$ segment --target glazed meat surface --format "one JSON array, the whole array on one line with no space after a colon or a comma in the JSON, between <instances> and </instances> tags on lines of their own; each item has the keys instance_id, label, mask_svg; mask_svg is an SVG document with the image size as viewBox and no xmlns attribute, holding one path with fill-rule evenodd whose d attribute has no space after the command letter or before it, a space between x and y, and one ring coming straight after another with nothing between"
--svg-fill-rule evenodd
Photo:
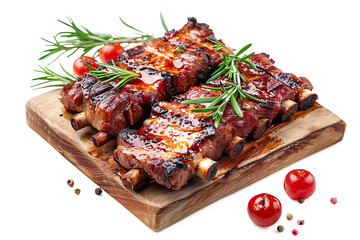
<instances>
[{"instance_id":1,"label":"glazed meat surface","mask_svg":"<svg viewBox=\"0 0 360 240\"><path fill-rule=\"evenodd\" d=\"M300 110L305 110L310 107L313 106L318 97L315 93L311 94L311 96L306 96L310 92L306 90L312 91L313 87L311 83L307 78L303 77L298 77L294 74L284 72L278 68L274 66L275 61L268 56L270 55L263 53L259 54L252 55L250 59L257 67L260 71L268 74L272 76L277 80L292 89L295 94L295 98L296 102L298 102Z\"/></svg>"},{"instance_id":2,"label":"glazed meat surface","mask_svg":"<svg viewBox=\"0 0 360 240\"><path fill-rule=\"evenodd\" d=\"M310 90L314 89L311 83L307 78L303 77L298 77L291 73L286 73L281 70L275 66L274 67L275 60L271 59L269 55L265 53L259 53L261 54L256 54L250 57L250 59L257 67L260 71L265 72L269 74L292 89L297 90L298 93L302 88L305 88Z\"/></svg>"}]
</instances>

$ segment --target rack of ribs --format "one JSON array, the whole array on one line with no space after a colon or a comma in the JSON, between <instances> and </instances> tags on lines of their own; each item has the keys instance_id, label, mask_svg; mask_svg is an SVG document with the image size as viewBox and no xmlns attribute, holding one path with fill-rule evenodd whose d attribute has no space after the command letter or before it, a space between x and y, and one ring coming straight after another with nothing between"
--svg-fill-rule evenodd
<instances>
[{"instance_id":1,"label":"rack of ribs","mask_svg":"<svg viewBox=\"0 0 360 240\"><path fill-rule=\"evenodd\" d=\"M199 98L219 96L224 92L205 88L203 86L213 87L226 86L228 79L223 76L209 83L204 83L217 68L223 54L229 55L233 49L226 47L219 51L215 51L214 44L210 39L216 37L208 25L197 22L195 18L189 18L187 23L180 29L167 32L162 38L152 39L146 43L128 49L120 55L116 61L110 63L140 75L119 89L115 88L119 80L104 83L91 74L85 74L63 88L60 99L66 110L78 112L71 117L71 124L75 131L90 125L99 131L92 138L95 146L98 147L106 143L109 139L117 137L117 146L113 158L130 171L121 177L125 187L133 189L145 179L149 178L170 189L178 190L187 184L188 180L196 175L207 181L213 179L217 171L217 161L224 153L235 159L242 151L247 138L259 139L274 120L289 121L298 109L305 110L313 106L317 98L308 79L284 72L274 66L274 61L265 53L252 55L249 59L260 71L255 71L244 63L238 63L238 67L246 81L242 83L242 89L250 95L264 101L259 102L246 98L237 97L237 102L243 113L243 117L239 117L230 105L226 107L218 128L214 127L214 119L207 117L208 113L193 112L192 109L206 107L210 103L194 104L182 104L183 101Z\"/></svg>"},{"instance_id":2,"label":"rack of ribs","mask_svg":"<svg viewBox=\"0 0 360 240\"><path fill-rule=\"evenodd\" d=\"M311 83L305 78L298 78L292 74L293 78L298 79L296 87L281 80L269 71L261 70L256 72L243 63L239 63L238 67L247 82L242 83L242 87L245 92L257 98L264 100L266 102L258 102L247 98L243 99L238 98L237 101L243 112L243 118L239 117L231 106L226 107L218 129L214 127L214 119L205 116L209 113L194 112L190 109L207 107L207 103L195 104L182 104L181 101L207 97L220 96L223 92L202 87L206 85L214 88L222 83L225 87L228 79L222 77L209 83L191 87L183 94L175 96L171 102L161 101L153 105L151 114L139 130L128 129L120 131L117 140L118 147L114 152L114 158L123 166L131 170L121 178L126 187L133 189L144 179L149 177L165 187L177 190L184 186L190 178L196 175L208 181L215 177L217 164L213 160L219 159L224 152L232 158L236 158L241 153L246 137L258 139L262 136L273 120L277 118L282 122L290 120L302 103L302 111L314 105L317 95L311 92ZM251 57L252 62L259 65L258 59L268 55L256 54ZM313 94L303 95L304 99L298 96L300 91L309 91Z\"/></svg>"},{"instance_id":3,"label":"rack of ribs","mask_svg":"<svg viewBox=\"0 0 360 240\"><path fill-rule=\"evenodd\" d=\"M145 43L124 51L114 63L120 67L138 73L140 76L119 89L113 88L119 80L103 83L91 74L85 74L67 85L62 90L60 99L66 110L78 112L72 116L71 123L74 129L78 130L91 124L99 132L93 136L93 143L98 147L105 143L110 139L117 136L120 130L138 126L150 115L151 104L158 101L169 100L173 96L184 92L190 87L205 81L220 62L220 57L224 52L228 54L230 50L226 49L217 52L213 48L213 44L208 38L215 38L213 31L205 24L197 22L195 18L189 18L187 23L178 31L173 30L165 34L163 38L153 39Z\"/></svg>"}]
</instances>

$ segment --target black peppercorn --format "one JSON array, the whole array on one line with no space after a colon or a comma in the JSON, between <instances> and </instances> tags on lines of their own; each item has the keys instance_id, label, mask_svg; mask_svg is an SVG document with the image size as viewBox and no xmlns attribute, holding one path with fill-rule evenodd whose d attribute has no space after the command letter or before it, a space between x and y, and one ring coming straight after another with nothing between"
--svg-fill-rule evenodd
<instances>
[{"instance_id":1,"label":"black peppercorn","mask_svg":"<svg viewBox=\"0 0 360 240\"><path fill-rule=\"evenodd\" d=\"M96 188L95 191L96 195L101 195L102 193L102 189L100 188Z\"/></svg>"}]
</instances>

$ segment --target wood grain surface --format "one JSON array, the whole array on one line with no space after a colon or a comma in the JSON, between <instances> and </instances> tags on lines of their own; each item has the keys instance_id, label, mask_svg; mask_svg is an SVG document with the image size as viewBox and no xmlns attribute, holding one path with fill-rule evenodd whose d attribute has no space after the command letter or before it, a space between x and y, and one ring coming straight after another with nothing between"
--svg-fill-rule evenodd
<instances>
[{"instance_id":1,"label":"wood grain surface","mask_svg":"<svg viewBox=\"0 0 360 240\"><path fill-rule=\"evenodd\" d=\"M66 112L59 101L59 90L54 90L28 100L26 107L27 124L40 135L75 166L154 231L159 231L204 207L277 171L307 156L342 140L346 125L343 121L333 113L317 103L313 108L301 112L297 112L289 122L273 124L263 137L257 140L249 140L246 144L241 156L236 159L222 158L219 163L218 172L214 180L210 182L205 182L198 178L191 179L186 186L179 191L172 191L153 183L149 182L136 192L125 189L119 177L128 171L119 165L112 159L112 152L115 147L115 140L111 141L100 148L95 148L91 141L91 135L96 132L93 128L87 127L76 132L72 128L69 121L70 113Z\"/></svg>"}]
</instances>

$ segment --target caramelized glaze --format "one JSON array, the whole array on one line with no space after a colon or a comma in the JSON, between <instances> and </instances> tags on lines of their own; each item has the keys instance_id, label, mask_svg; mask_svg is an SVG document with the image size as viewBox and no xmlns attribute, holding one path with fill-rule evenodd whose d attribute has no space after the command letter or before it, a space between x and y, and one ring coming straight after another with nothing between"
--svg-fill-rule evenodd
<instances>
[{"instance_id":1,"label":"caramelized glaze","mask_svg":"<svg viewBox=\"0 0 360 240\"><path fill-rule=\"evenodd\" d=\"M126 141L132 147L123 150L124 153L132 155L136 158L143 160L148 159L160 158L166 160L178 156L188 157L198 151L200 142L206 137L208 137L212 134L216 134L216 130L208 131L203 131L207 128L211 127L206 120L206 113L197 113L190 111L195 107L200 107L193 105L188 105L166 102L160 102L153 109L151 117L145 121L142 127L138 131L139 135L135 135ZM134 137L140 135L142 137Z\"/></svg>"}]
</instances>

